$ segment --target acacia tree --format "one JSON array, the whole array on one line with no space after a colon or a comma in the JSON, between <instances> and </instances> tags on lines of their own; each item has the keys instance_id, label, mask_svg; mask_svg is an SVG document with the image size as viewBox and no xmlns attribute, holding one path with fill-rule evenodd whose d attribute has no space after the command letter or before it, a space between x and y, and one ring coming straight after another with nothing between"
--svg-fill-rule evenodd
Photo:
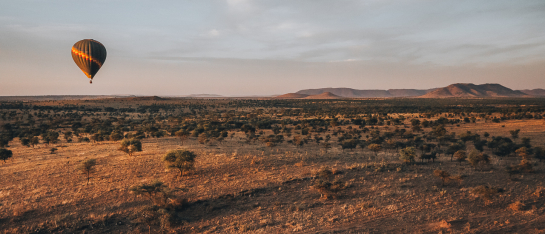
<instances>
[{"instance_id":1,"label":"acacia tree","mask_svg":"<svg viewBox=\"0 0 545 234\"><path fill-rule=\"evenodd\" d=\"M148 197L148 199L156 205L165 205L168 199L173 197L172 192L167 185L160 181L156 180L149 183L144 183L130 187L129 189L133 194L137 195L142 195Z\"/></svg>"},{"instance_id":2,"label":"acacia tree","mask_svg":"<svg viewBox=\"0 0 545 234\"><path fill-rule=\"evenodd\" d=\"M181 142L182 146L184 142L187 138L188 138L190 134L189 131L185 130L186 129L182 129L180 130L175 132L175 135L180 138Z\"/></svg>"},{"instance_id":3,"label":"acacia tree","mask_svg":"<svg viewBox=\"0 0 545 234\"><path fill-rule=\"evenodd\" d=\"M467 158L468 162L476 169L478 167L480 167L481 170L483 166L490 163L490 159L488 155L480 152L476 150L472 150L469 154Z\"/></svg>"},{"instance_id":4,"label":"acacia tree","mask_svg":"<svg viewBox=\"0 0 545 234\"><path fill-rule=\"evenodd\" d=\"M90 174L94 171L94 167L96 164L96 159L89 159L84 161L79 165L79 167L80 171L87 176L87 185L89 182L90 178Z\"/></svg>"},{"instance_id":5,"label":"acacia tree","mask_svg":"<svg viewBox=\"0 0 545 234\"><path fill-rule=\"evenodd\" d=\"M12 151L4 148L0 148L0 160L3 160L4 162L5 163L7 159L11 158L13 154Z\"/></svg>"},{"instance_id":6,"label":"acacia tree","mask_svg":"<svg viewBox=\"0 0 545 234\"><path fill-rule=\"evenodd\" d=\"M194 170L195 159L197 155L194 153L190 151L184 150L169 150L171 151L167 152L163 158L164 163L165 161L165 166L169 169L178 169L180 173L179 176L183 176L184 171Z\"/></svg>"},{"instance_id":7,"label":"acacia tree","mask_svg":"<svg viewBox=\"0 0 545 234\"><path fill-rule=\"evenodd\" d=\"M459 163L461 166L461 162L465 161L467 157L466 152L462 150L459 150L454 153L454 158L456 158L456 159Z\"/></svg>"},{"instance_id":8,"label":"acacia tree","mask_svg":"<svg viewBox=\"0 0 545 234\"><path fill-rule=\"evenodd\" d=\"M142 144L139 139L134 138L130 138L132 139L124 139L121 143L120 148L117 149L126 153L131 157L134 152L138 152L142 151Z\"/></svg>"}]
</instances>

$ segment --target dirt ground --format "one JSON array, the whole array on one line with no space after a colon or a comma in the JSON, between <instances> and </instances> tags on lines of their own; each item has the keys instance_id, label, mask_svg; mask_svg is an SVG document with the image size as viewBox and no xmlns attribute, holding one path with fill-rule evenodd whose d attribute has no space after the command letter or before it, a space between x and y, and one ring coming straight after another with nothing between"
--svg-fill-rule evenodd
<instances>
[{"instance_id":1,"label":"dirt ground","mask_svg":"<svg viewBox=\"0 0 545 234\"><path fill-rule=\"evenodd\" d=\"M376 155L368 150L357 149L344 152L337 146L326 152L313 142L299 148L285 143L269 149L260 143L249 145L243 141L243 133L239 133L217 145L202 145L192 138L182 143L178 138L143 139L143 150L130 157L118 150L119 142L79 143L62 142L54 146L60 150L50 155L50 147L42 144L35 148L22 146L17 139L10 143L14 158L0 164L0 230L4 233L148 233L281 233L541 233L545 232L545 174L544 165L536 160L532 161L536 172L514 175L511 179L504 168L508 165L517 163L521 160L512 156L499 161L495 156L490 165L483 170L475 170L467 163L450 162L450 157L440 156L435 162L404 165L391 150L383 150ZM129 187L156 179L162 181L172 189L177 197L189 200L176 214L181 223L171 227L148 226L137 221L140 208L151 203L148 199L129 193ZM521 129L520 137L531 137L533 145L542 146L545 135L543 120L510 120L500 123L465 124L449 129L458 133L469 130L481 134L486 131L495 136L509 136L509 130ZM168 150L184 148L193 151L198 155L196 170L182 177L166 169L161 159ZM346 184L346 188L326 199L314 186L317 172L326 166L335 173L334 177ZM476 196L470 191L481 185L504 189L489 201ZM89 183L76 167L83 161L95 157L98 163ZM464 175L463 181L451 181L443 186L440 179L432 174L437 168L454 175ZM517 209L512 206L515 202L521 202Z\"/></svg>"}]
</instances>

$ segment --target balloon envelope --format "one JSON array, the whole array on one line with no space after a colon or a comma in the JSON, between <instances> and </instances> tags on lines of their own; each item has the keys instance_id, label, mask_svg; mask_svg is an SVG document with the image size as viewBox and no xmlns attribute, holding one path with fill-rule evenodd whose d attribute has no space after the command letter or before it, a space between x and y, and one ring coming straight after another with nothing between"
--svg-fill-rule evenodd
<instances>
[{"instance_id":1,"label":"balloon envelope","mask_svg":"<svg viewBox=\"0 0 545 234\"><path fill-rule=\"evenodd\" d=\"M106 50L104 46L99 42L95 40L91 39L85 39L75 43L72 48L71 53L74 60L77 65L83 72L86 76L92 80L95 75L103 64L106 58Z\"/></svg>"}]
</instances>

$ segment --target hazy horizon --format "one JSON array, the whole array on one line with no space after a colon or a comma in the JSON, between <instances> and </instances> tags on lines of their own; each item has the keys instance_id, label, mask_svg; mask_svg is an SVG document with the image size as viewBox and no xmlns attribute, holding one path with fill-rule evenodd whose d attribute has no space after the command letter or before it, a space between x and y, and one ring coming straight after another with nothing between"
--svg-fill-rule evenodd
<instances>
[{"instance_id":1,"label":"hazy horizon","mask_svg":"<svg viewBox=\"0 0 545 234\"><path fill-rule=\"evenodd\" d=\"M455 83L498 83L514 90L545 88L545 2L537 0L480 2L470 1L389 0L293 1L212 0L208 1L74 1L62 0L51 2L30 0L0 2L0 96L73 95L142 95L175 96L198 94L213 94L225 96L265 96L295 92L302 89L341 87L357 89L425 89L442 87ZM108 52L105 64L97 74L92 85L71 59L70 49L76 41L90 37L103 43Z\"/></svg>"}]
</instances>

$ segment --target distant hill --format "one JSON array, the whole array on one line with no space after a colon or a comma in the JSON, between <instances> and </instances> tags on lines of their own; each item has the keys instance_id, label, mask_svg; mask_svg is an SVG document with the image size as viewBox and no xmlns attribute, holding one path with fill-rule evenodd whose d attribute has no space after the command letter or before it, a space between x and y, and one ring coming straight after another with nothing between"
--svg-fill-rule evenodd
<instances>
[{"instance_id":1,"label":"distant hill","mask_svg":"<svg viewBox=\"0 0 545 234\"><path fill-rule=\"evenodd\" d=\"M166 100L168 99L156 96L142 96L140 97L130 97L116 98L116 100L120 100L135 101L153 101Z\"/></svg>"},{"instance_id":2,"label":"distant hill","mask_svg":"<svg viewBox=\"0 0 545 234\"><path fill-rule=\"evenodd\" d=\"M487 84L477 85L469 83L459 83L457 84L453 84L446 87L440 88L419 97L422 98L436 98L459 97L523 97L528 95L520 91L516 91L503 86L499 84Z\"/></svg>"},{"instance_id":3,"label":"distant hill","mask_svg":"<svg viewBox=\"0 0 545 234\"><path fill-rule=\"evenodd\" d=\"M415 89L389 89L388 91L392 96L393 97L408 97L419 96L424 95L436 89L421 90Z\"/></svg>"},{"instance_id":4,"label":"distant hill","mask_svg":"<svg viewBox=\"0 0 545 234\"><path fill-rule=\"evenodd\" d=\"M310 95L304 94L292 93L288 93L286 94L274 97L276 99L295 99L304 98Z\"/></svg>"},{"instance_id":5,"label":"distant hill","mask_svg":"<svg viewBox=\"0 0 545 234\"><path fill-rule=\"evenodd\" d=\"M427 93L432 90L405 89L376 90L360 90L348 88L323 88L321 89L307 89L296 92L298 94L312 95L316 95L321 94L325 92L329 92L333 94L341 97L350 98L364 98L387 97L405 97L418 96L423 95Z\"/></svg>"},{"instance_id":6,"label":"distant hill","mask_svg":"<svg viewBox=\"0 0 545 234\"><path fill-rule=\"evenodd\" d=\"M485 84L477 85L469 83L460 83L456 84L453 84L446 87L429 89L400 89L378 90L362 90L347 88L333 88L307 89L301 90L297 92L279 96L276 98L287 96L283 98L303 98L307 99L312 97L299 97L296 95L319 95L328 92L341 98L376 98L399 97L411 97L434 98L461 97L518 97L545 96L545 90L543 89L524 90L520 91L510 89L499 84Z\"/></svg>"},{"instance_id":7,"label":"distant hill","mask_svg":"<svg viewBox=\"0 0 545 234\"><path fill-rule=\"evenodd\" d=\"M336 99L343 98L343 97L336 95L330 92L326 92L316 95L312 95L302 98L305 99Z\"/></svg>"},{"instance_id":8,"label":"distant hill","mask_svg":"<svg viewBox=\"0 0 545 234\"><path fill-rule=\"evenodd\" d=\"M524 93L529 95L541 97L545 97L545 89L534 89L530 90L526 89L527 90L518 90Z\"/></svg>"}]
</instances>

